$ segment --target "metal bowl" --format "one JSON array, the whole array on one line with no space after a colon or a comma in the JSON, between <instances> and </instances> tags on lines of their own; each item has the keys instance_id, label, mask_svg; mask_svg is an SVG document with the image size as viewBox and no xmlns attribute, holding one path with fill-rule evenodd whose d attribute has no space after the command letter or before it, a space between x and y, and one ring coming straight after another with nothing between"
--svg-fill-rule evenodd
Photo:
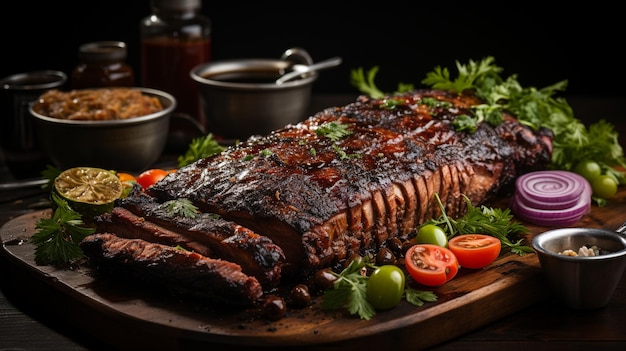
<instances>
[{"instance_id":1,"label":"metal bowl","mask_svg":"<svg viewBox=\"0 0 626 351\"><path fill-rule=\"evenodd\" d=\"M594 309L606 306L611 298L626 268L626 238L623 234L607 230L590 228L561 228L547 231L539 234L532 239L532 245L537 254L543 271L556 297L560 299L565 306L575 309ZM579 248L583 246L590 247L594 245L606 252L596 256L570 256L559 253L569 249L578 252Z\"/></svg>"},{"instance_id":2,"label":"metal bowl","mask_svg":"<svg viewBox=\"0 0 626 351\"><path fill-rule=\"evenodd\" d=\"M33 110L33 103L29 107L29 111L34 121L34 132L37 145L51 164L61 169L65 169L78 166L90 166L121 171L137 172L147 169L157 161L166 146L171 115L176 106L176 101L173 96L165 92L153 89L143 88L136 88L146 95L157 97L165 109L156 113L122 120L88 121L59 119L42 115Z\"/></svg>"},{"instance_id":3,"label":"metal bowl","mask_svg":"<svg viewBox=\"0 0 626 351\"><path fill-rule=\"evenodd\" d=\"M312 61L306 51L289 49L280 59L264 59L258 58L215 61L196 66L190 72L190 76L196 83L199 89L204 114L207 121L207 131L211 132L227 139L245 139L252 135L262 135L290 124L302 121L306 116L312 92L312 85L318 77L317 71L310 73L298 79L292 80L279 85L274 81L287 71L296 63L303 63L310 65ZM293 51L292 56L286 53Z\"/></svg>"}]
</instances>

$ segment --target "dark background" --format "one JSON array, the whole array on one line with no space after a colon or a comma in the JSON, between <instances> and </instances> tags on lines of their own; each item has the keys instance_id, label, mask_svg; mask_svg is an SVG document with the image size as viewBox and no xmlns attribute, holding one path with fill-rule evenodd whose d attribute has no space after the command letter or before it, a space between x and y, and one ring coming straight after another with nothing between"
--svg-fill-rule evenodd
<instances>
[{"instance_id":1,"label":"dark background","mask_svg":"<svg viewBox=\"0 0 626 351\"><path fill-rule=\"evenodd\" d=\"M624 96L621 83L625 81L623 53L624 44L623 15L615 7L596 2L579 7L550 5L546 2L502 2L494 8L469 2L380 2L370 7L363 2L355 4L335 2L256 2L247 5L234 1L204 1L202 12L212 20L213 59L262 57L278 58L285 49L295 46L305 48L316 62L336 55L344 58L341 66L322 72L314 87L314 93L358 93L349 81L350 69L380 67L376 82L382 90L393 91L399 81L419 86L426 73L438 65L455 69L455 60L465 63L470 59L477 61L487 56L495 57L497 65L504 68L503 76L516 74L522 85L543 87L566 79L569 83L565 95L600 96ZM102 40L122 40L129 45L128 61L139 75L139 21L151 12L149 0L71 1L45 1L23 0L12 3L12 11L5 11L0 26L3 43L0 77L37 69L56 69L69 73L77 62L77 48L83 43Z\"/></svg>"}]
</instances>

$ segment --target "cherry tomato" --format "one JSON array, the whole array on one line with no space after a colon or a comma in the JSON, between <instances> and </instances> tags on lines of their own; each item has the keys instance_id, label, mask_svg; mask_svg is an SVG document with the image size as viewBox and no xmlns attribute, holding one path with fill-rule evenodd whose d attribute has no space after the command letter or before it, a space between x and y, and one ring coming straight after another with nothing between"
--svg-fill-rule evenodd
<instances>
[{"instance_id":1,"label":"cherry tomato","mask_svg":"<svg viewBox=\"0 0 626 351\"><path fill-rule=\"evenodd\" d=\"M420 227L415 240L417 244L432 244L444 247L448 247L448 240L446 234L443 229L436 225L432 224L427 224Z\"/></svg>"},{"instance_id":2,"label":"cherry tomato","mask_svg":"<svg viewBox=\"0 0 626 351\"><path fill-rule=\"evenodd\" d=\"M501 244L500 240L492 236L481 234L463 234L451 238L448 243L449 244L448 248L454 253L458 260L461 267L473 269L476 269L484 267L492 263L499 256L501 249Z\"/></svg>"},{"instance_id":3,"label":"cherry tomato","mask_svg":"<svg viewBox=\"0 0 626 351\"><path fill-rule=\"evenodd\" d=\"M618 185L614 178L608 175L601 175L594 178L591 182L592 190L594 195L604 199L608 199L612 197L617 193Z\"/></svg>"},{"instance_id":4,"label":"cherry tomato","mask_svg":"<svg viewBox=\"0 0 626 351\"><path fill-rule=\"evenodd\" d=\"M165 177L165 176L171 172L161 169L150 169L143 172L136 177L136 181L145 189L151 186Z\"/></svg>"},{"instance_id":5,"label":"cherry tomato","mask_svg":"<svg viewBox=\"0 0 626 351\"><path fill-rule=\"evenodd\" d=\"M117 175L121 182L134 181L136 181L136 177L129 173L118 172Z\"/></svg>"},{"instance_id":6,"label":"cherry tomato","mask_svg":"<svg viewBox=\"0 0 626 351\"><path fill-rule=\"evenodd\" d=\"M590 182L597 177L601 175L602 171L600 165L596 162L592 160L583 160L575 165L573 171L578 174L582 176Z\"/></svg>"},{"instance_id":7,"label":"cherry tomato","mask_svg":"<svg viewBox=\"0 0 626 351\"><path fill-rule=\"evenodd\" d=\"M447 248L431 244L416 244L409 248L405 256L405 265L408 272L415 281L426 286L439 286L454 278L458 272L459 268L459 263L454 253Z\"/></svg>"},{"instance_id":8,"label":"cherry tomato","mask_svg":"<svg viewBox=\"0 0 626 351\"><path fill-rule=\"evenodd\" d=\"M398 267L394 265L384 265L375 269L370 276L367 285L367 300L371 303L374 308L379 310L390 309L398 305L403 295L405 286L405 276L402 270Z\"/></svg>"}]
</instances>

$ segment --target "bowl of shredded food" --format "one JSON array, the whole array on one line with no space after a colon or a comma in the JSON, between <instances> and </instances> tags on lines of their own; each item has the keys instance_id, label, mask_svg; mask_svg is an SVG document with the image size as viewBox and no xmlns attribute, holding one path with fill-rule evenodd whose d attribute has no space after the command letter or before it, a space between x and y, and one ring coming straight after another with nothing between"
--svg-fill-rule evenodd
<instances>
[{"instance_id":1,"label":"bowl of shredded food","mask_svg":"<svg viewBox=\"0 0 626 351\"><path fill-rule=\"evenodd\" d=\"M594 309L603 307L607 305L622 277L626 267L626 236L622 234L622 230L616 231L594 228L558 228L541 233L532 238L532 245L538 256L542 270L556 298L566 306L575 309Z\"/></svg>"},{"instance_id":2,"label":"bowl of shredded food","mask_svg":"<svg viewBox=\"0 0 626 351\"><path fill-rule=\"evenodd\" d=\"M61 169L87 165L101 168L137 172L147 168L157 161L166 146L171 115L176 106L175 98L164 91L137 87L121 88L98 88L67 91L53 90L46 92L30 105L29 110L33 120L33 127L37 146L44 154L52 165Z\"/></svg>"}]
</instances>

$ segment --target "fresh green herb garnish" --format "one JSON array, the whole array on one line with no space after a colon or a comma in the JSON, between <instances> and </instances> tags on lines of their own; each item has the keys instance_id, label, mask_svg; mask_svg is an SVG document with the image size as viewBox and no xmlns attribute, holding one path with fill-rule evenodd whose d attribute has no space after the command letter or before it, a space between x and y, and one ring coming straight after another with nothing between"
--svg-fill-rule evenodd
<instances>
[{"instance_id":1,"label":"fresh green herb garnish","mask_svg":"<svg viewBox=\"0 0 626 351\"><path fill-rule=\"evenodd\" d=\"M225 150L225 147L221 145L214 139L212 133L207 134L207 135L193 139L190 144L188 149L185 154L178 157L178 167L182 167L190 164L200 159L211 156L215 154L218 154Z\"/></svg>"},{"instance_id":2,"label":"fresh green herb garnish","mask_svg":"<svg viewBox=\"0 0 626 351\"><path fill-rule=\"evenodd\" d=\"M374 81L380 67L376 66L367 71L367 78L365 75L365 71L361 68L355 69L351 71L351 84L356 87L360 91L365 94L371 97L376 99L383 98L385 95L376 85Z\"/></svg>"},{"instance_id":3,"label":"fresh green herb garnish","mask_svg":"<svg viewBox=\"0 0 626 351\"><path fill-rule=\"evenodd\" d=\"M326 123L320 126L316 129L316 133L318 136L322 136L326 137L335 142L353 133L352 131L348 129L349 125L344 124L336 122L329 122L331 123Z\"/></svg>"},{"instance_id":4,"label":"fresh green herb garnish","mask_svg":"<svg viewBox=\"0 0 626 351\"><path fill-rule=\"evenodd\" d=\"M172 217L179 216L189 218L195 218L199 212L198 209L190 200L182 198L177 199L164 202L163 205L165 208L168 216Z\"/></svg>"},{"instance_id":5,"label":"fresh green herb garnish","mask_svg":"<svg viewBox=\"0 0 626 351\"><path fill-rule=\"evenodd\" d=\"M422 80L422 83L431 87L434 89L449 90L455 91L461 93L467 90L471 90L488 85L500 79L498 78L503 69L494 65L495 59L492 57L488 57L477 63L472 60L466 65L462 65L457 60L456 65L458 71L458 75L456 79L452 80L448 68L435 67L434 71L426 73L426 78Z\"/></svg>"},{"instance_id":6,"label":"fresh green herb garnish","mask_svg":"<svg viewBox=\"0 0 626 351\"><path fill-rule=\"evenodd\" d=\"M384 99L382 105L380 106L386 109L391 110L392 110L401 105L405 102L399 99L391 98L386 98L388 99Z\"/></svg>"},{"instance_id":7,"label":"fresh green herb garnish","mask_svg":"<svg viewBox=\"0 0 626 351\"><path fill-rule=\"evenodd\" d=\"M348 266L340 273L333 273L337 278L332 289L324 291L322 304L322 308L326 310L336 310L344 308L352 315L358 315L361 319L370 320L376 313L375 309L367 299L367 286L369 278L368 272L375 270L377 266L369 262L367 258L353 259ZM432 292L415 290L411 288L405 288L404 296L409 303L417 306L421 306L426 302L432 302L437 300L437 296Z\"/></svg>"},{"instance_id":8,"label":"fresh green herb garnish","mask_svg":"<svg viewBox=\"0 0 626 351\"><path fill-rule=\"evenodd\" d=\"M272 150L268 149L264 149L257 153L257 155L260 157L268 157L274 154ZM256 155L248 154L244 156L242 160L245 161L249 161L254 159Z\"/></svg>"},{"instance_id":9,"label":"fresh green herb garnish","mask_svg":"<svg viewBox=\"0 0 626 351\"><path fill-rule=\"evenodd\" d=\"M350 263L341 273L335 274L337 278L332 289L325 290L322 304L322 308L328 310L335 310L343 308L347 309L350 314L358 314L361 319L370 320L375 314L375 309L367 300L367 282L369 278L365 271L368 269L374 269L374 266L365 260L354 259Z\"/></svg>"},{"instance_id":10,"label":"fresh green herb garnish","mask_svg":"<svg viewBox=\"0 0 626 351\"><path fill-rule=\"evenodd\" d=\"M83 258L84 254L79 244L85 237L95 232L95 228L85 227L81 214L71 209L67 202L54 193L51 193L52 200L56 207L51 218L40 218L35 225L37 232L31 237L35 246L35 262L39 265L53 265L59 267L66 267L78 260Z\"/></svg>"},{"instance_id":11,"label":"fresh green herb garnish","mask_svg":"<svg viewBox=\"0 0 626 351\"><path fill-rule=\"evenodd\" d=\"M431 97L424 97L419 101L423 104L432 108L442 107L445 108L449 108L453 106L451 102L439 100Z\"/></svg>"},{"instance_id":12,"label":"fresh green herb garnish","mask_svg":"<svg viewBox=\"0 0 626 351\"><path fill-rule=\"evenodd\" d=\"M534 252L533 248L521 244L523 239L513 242L508 237L517 234L526 234L530 231L525 226L513 220L513 216L508 209L491 208L486 206L474 207L468 197L463 195L467 205L467 211L465 215L457 219L448 218L443 205L437 193L434 194L442 213L441 217L428 220L423 224L433 224L442 228L446 233L448 239L461 234L481 233L493 236L499 239L503 245L509 248L511 252L522 256L526 253Z\"/></svg>"},{"instance_id":13,"label":"fresh green herb garnish","mask_svg":"<svg viewBox=\"0 0 626 351\"><path fill-rule=\"evenodd\" d=\"M51 191L53 187L54 181L62 172L61 170L53 166L49 165L47 165L45 170L42 171L41 174L43 178L48 180L48 182L47 183L42 185L41 188L45 190Z\"/></svg>"},{"instance_id":14,"label":"fresh green herb garnish","mask_svg":"<svg viewBox=\"0 0 626 351\"><path fill-rule=\"evenodd\" d=\"M265 149L261 151L260 154L263 157L267 157L272 155L274 153L269 149Z\"/></svg>"},{"instance_id":15,"label":"fresh green herb garnish","mask_svg":"<svg viewBox=\"0 0 626 351\"><path fill-rule=\"evenodd\" d=\"M351 84L356 87L362 92L373 98L377 99L382 98L388 95L393 95L384 92L379 89L374 82L374 80L380 67L376 66L367 71L367 78L365 71L361 68L356 69L351 71ZM414 85L409 83L398 83L396 90L397 93L408 92L414 90Z\"/></svg>"},{"instance_id":16,"label":"fresh green herb garnish","mask_svg":"<svg viewBox=\"0 0 626 351\"><path fill-rule=\"evenodd\" d=\"M540 89L533 87L522 87L517 79L517 75L512 75L504 79L501 75L503 68L496 66L494 57L487 57L478 62L471 60L466 65L456 62L458 74L456 78L452 78L449 69L438 66L420 82L432 88L460 92L471 91L486 103L473 108L476 116L474 121L469 121L464 117L455 126L471 132L474 124L484 121L497 126L502 120L502 111L509 111L515 115L520 122L536 130L543 127L552 131L554 135L551 168L556 169L571 170L579 162L586 159L598 160L604 170L613 169L617 166L626 167L626 160L616 132L613 126L601 118L588 128L579 120L575 118L572 109L564 98L556 97L557 93L564 91L567 86L567 81L562 81ZM351 83L362 92L374 98L385 96L374 84L374 79L378 71L378 67L374 67L365 74L362 69L352 70ZM626 184L626 173L612 170L621 184ZM396 93L404 92L397 89Z\"/></svg>"},{"instance_id":17,"label":"fresh green herb garnish","mask_svg":"<svg viewBox=\"0 0 626 351\"><path fill-rule=\"evenodd\" d=\"M348 157L347 153L339 148L337 145L332 145L333 149L338 156L343 160L343 159L347 159Z\"/></svg>"},{"instance_id":18,"label":"fresh green herb garnish","mask_svg":"<svg viewBox=\"0 0 626 351\"><path fill-rule=\"evenodd\" d=\"M405 297L408 302L419 307L419 306L423 306L425 302L435 302L437 299L437 295L431 291L425 291L417 290L410 288L405 288Z\"/></svg>"}]
</instances>

